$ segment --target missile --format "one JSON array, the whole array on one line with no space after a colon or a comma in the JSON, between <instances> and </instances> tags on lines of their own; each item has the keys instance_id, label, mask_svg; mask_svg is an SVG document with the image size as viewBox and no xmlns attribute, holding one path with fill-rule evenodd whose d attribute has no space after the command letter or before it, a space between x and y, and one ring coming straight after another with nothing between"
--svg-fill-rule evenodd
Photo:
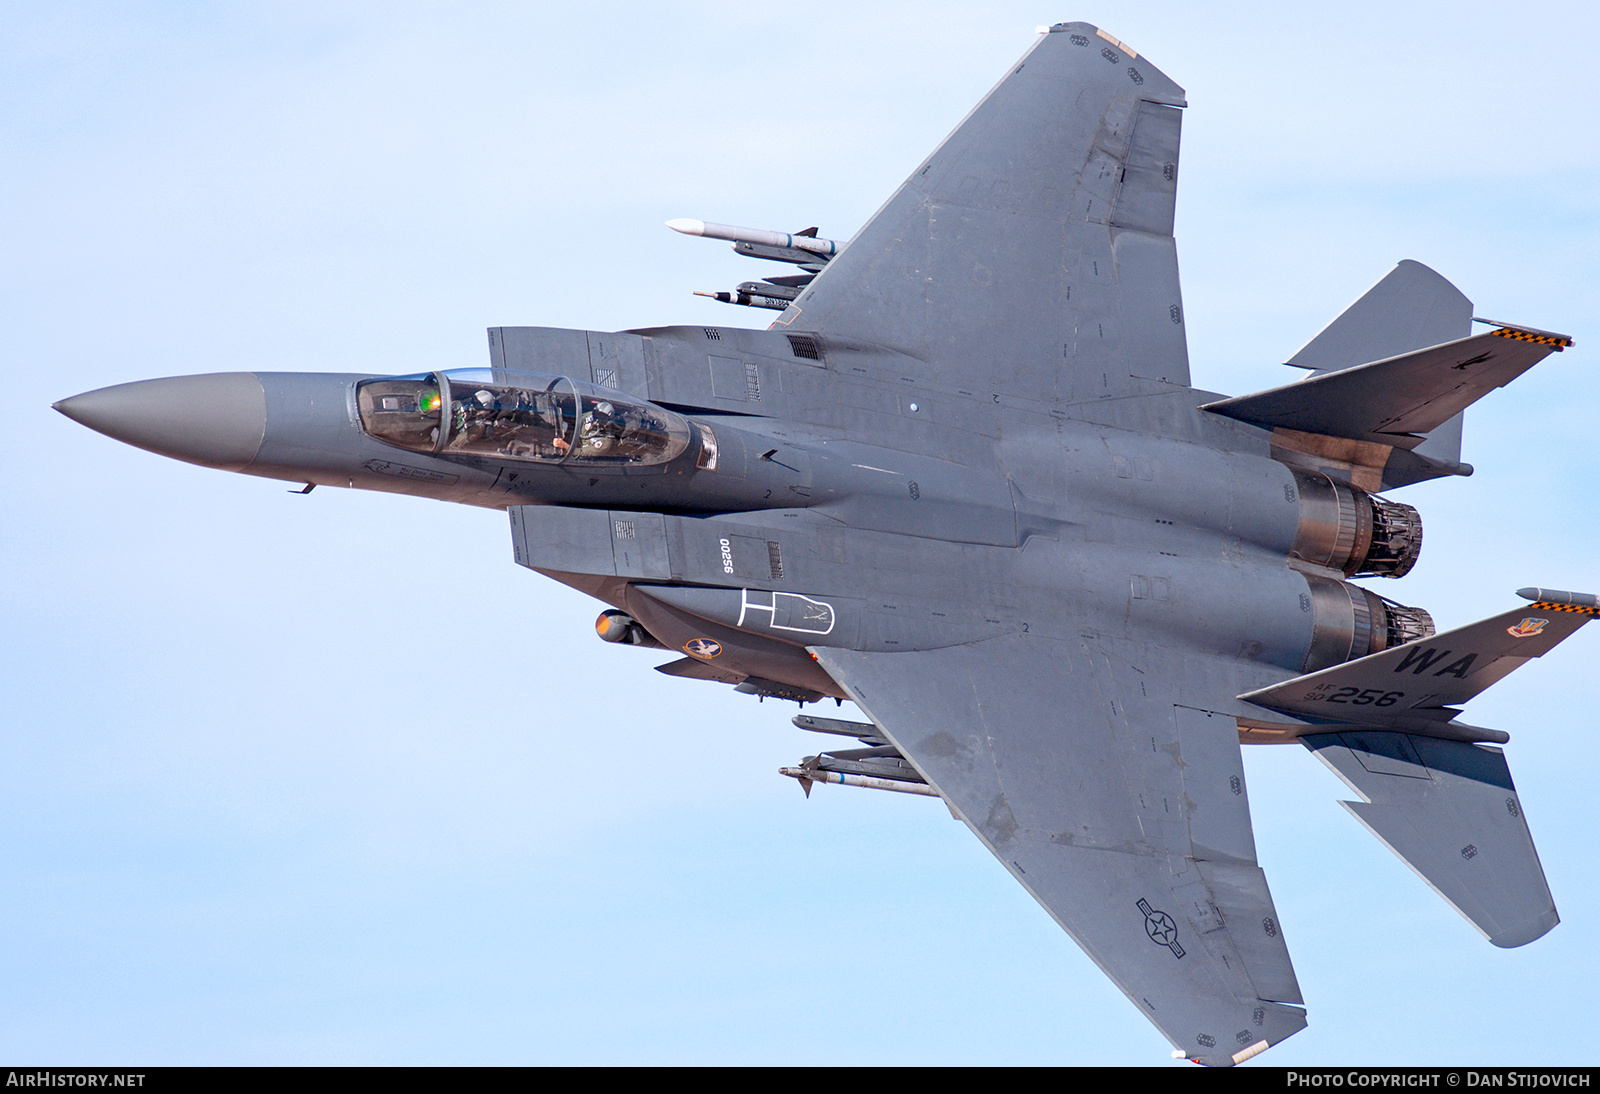
<instances>
[{"instance_id":1,"label":"missile","mask_svg":"<svg viewBox=\"0 0 1600 1094\"><path fill-rule=\"evenodd\" d=\"M847 773L840 773L800 767L782 767L778 772L800 782L808 798L811 783L819 782L883 790L923 796L940 797L939 792L926 784Z\"/></svg>"},{"instance_id":2,"label":"missile","mask_svg":"<svg viewBox=\"0 0 1600 1094\"><path fill-rule=\"evenodd\" d=\"M740 283L735 292L696 292L695 294L728 303L778 310L782 310L800 294L801 288L794 285L769 282L751 282Z\"/></svg>"},{"instance_id":3,"label":"missile","mask_svg":"<svg viewBox=\"0 0 1600 1094\"><path fill-rule=\"evenodd\" d=\"M788 307L789 301L773 297L751 294L747 292L704 292L696 291L694 295L710 298L720 302L782 311Z\"/></svg>"},{"instance_id":4,"label":"missile","mask_svg":"<svg viewBox=\"0 0 1600 1094\"><path fill-rule=\"evenodd\" d=\"M1517 595L1528 600L1559 607L1569 607L1575 611L1587 610L1591 612L1600 608L1600 597L1590 594L1532 587L1517 590Z\"/></svg>"},{"instance_id":5,"label":"missile","mask_svg":"<svg viewBox=\"0 0 1600 1094\"><path fill-rule=\"evenodd\" d=\"M741 283L737 288L738 292L784 300L794 300L800 293L800 289L796 287L765 282L752 282Z\"/></svg>"},{"instance_id":6,"label":"missile","mask_svg":"<svg viewBox=\"0 0 1600 1094\"><path fill-rule=\"evenodd\" d=\"M680 233L765 247L805 251L830 258L842 250L844 244L815 236L816 229L808 229L806 234L794 234L732 226L693 219L679 218L665 222L668 227Z\"/></svg>"},{"instance_id":7,"label":"missile","mask_svg":"<svg viewBox=\"0 0 1600 1094\"><path fill-rule=\"evenodd\" d=\"M889 743L880 735L876 726L871 724L805 715L796 715L791 720L792 724L801 729L814 732L854 737L869 746L880 746Z\"/></svg>"},{"instance_id":8,"label":"missile","mask_svg":"<svg viewBox=\"0 0 1600 1094\"><path fill-rule=\"evenodd\" d=\"M819 272L831 260L826 256L795 248L776 247L740 241L733 244L733 249L737 254L758 259L784 262L794 264L811 273Z\"/></svg>"}]
</instances>

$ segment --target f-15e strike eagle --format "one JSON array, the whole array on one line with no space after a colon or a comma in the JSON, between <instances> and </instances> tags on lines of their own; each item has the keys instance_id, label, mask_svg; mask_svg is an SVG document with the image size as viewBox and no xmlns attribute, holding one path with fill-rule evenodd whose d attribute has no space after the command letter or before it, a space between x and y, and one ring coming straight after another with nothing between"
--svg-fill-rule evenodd
<instances>
[{"instance_id":1,"label":"f-15e strike eagle","mask_svg":"<svg viewBox=\"0 0 1600 1094\"><path fill-rule=\"evenodd\" d=\"M297 482L403 493L507 510L516 562L604 601L602 638L681 653L659 671L795 701L852 700L871 723L799 716L802 727L860 739L785 771L803 783L852 783L940 796L1175 1047L1174 1055L1221 1066L1246 1060L1306 1025L1301 993L1253 840L1240 744L1301 742L1356 791L1348 809L1498 947L1523 946L1559 921L1496 732L1457 721L1458 706L1571 634L1600 610L1592 594L1522 589L1530 604L1440 635L1428 615L1348 580L1406 574L1422 544L1418 512L1383 492L1472 469L1459 460L1463 408L1572 342L1565 336L1494 321L1474 336L1471 302L1420 263L1403 261L1288 361L1308 377L1235 399L1191 387L1173 229L1184 91L1141 56L1093 25L1053 26L849 243L676 220L677 230L734 240L737 252L798 267L718 298L781 311L769 330L684 325L613 333L531 327L490 329L488 368L401 376L230 373L139 381L58 402L62 413L113 438L192 463Z\"/></svg>"}]
</instances>

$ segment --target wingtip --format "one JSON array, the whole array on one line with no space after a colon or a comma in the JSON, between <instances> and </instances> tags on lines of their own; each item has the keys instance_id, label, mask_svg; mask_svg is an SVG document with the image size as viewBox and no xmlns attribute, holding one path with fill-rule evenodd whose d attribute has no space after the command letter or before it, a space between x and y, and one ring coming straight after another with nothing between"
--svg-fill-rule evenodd
<instances>
[{"instance_id":1,"label":"wingtip","mask_svg":"<svg viewBox=\"0 0 1600 1094\"><path fill-rule=\"evenodd\" d=\"M1558 352L1575 344L1572 336L1529 326L1473 316L1471 322L1495 327L1496 329L1488 333L1517 340L1553 346Z\"/></svg>"}]
</instances>

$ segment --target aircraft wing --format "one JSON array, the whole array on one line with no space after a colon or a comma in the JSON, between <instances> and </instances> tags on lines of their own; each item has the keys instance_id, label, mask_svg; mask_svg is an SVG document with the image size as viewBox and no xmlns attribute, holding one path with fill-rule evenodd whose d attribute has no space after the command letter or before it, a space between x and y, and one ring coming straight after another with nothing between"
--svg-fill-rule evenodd
<instances>
[{"instance_id":1,"label":"aircraft wing","mask_svg":"<svg viewBox=\"0 0 1600 1094\"><path fill-rule=\"evenodd\" d=\"M774 325L781 330L820 332L828 342L885 344L915 359L894 367L982 398L1066 403L1166 389L1189 382L1173 225L1183 90L1136 53L1085 22L1053 26L785 311Z\"/></svg>"},{"instance_id":2,"label":"aircraft wing","mask_svg":"<svg viewBox=\"0 0 1600 1094\"><path fill-rule=\"evenodd\" d=\"M1239 1062L1305 1027L1302 1000L1264 875L1257 865L1235 719L1178 703L1182 655L1143 644L1092 636L1067 641L1017 634L913 653L874 653L818 647L812 652L895 746L1110 978L1185 1056L1215 1065Z\"/></svg>"}]
</instances>

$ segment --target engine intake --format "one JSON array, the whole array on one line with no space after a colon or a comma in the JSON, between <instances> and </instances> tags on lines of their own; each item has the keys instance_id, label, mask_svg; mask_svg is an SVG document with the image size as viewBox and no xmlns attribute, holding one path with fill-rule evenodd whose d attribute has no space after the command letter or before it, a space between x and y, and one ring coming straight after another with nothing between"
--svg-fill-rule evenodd
<instances>
[{"instance_id":1,"label":"engine intake","mask_svg":"<svg viewBox=\"0 0 1600 1094\"><path fill-rule=\"evenodd\" d=\"M1423 531L1419 512L1412 506L1384 499L1319 473L1293 469L1302 511L1292 555L1304 561L1342 571L1347 576L1402 577L1411 570L1420 554Z\"/></svg>"}]
</instances>

